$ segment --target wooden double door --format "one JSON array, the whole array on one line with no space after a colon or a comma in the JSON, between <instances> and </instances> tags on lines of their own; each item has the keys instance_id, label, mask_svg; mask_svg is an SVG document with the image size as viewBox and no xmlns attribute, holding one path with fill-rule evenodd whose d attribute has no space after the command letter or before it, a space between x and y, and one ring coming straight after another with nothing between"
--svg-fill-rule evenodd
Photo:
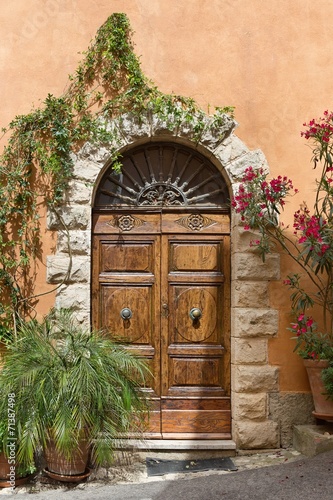
<instances>
[{"instance_id":1,"label":"wooden double door","mask_svg":"<svg viewBox=\"0 0 333 500\"><path fill-rule=\"evenodd\" d=\"M152 401L152 410L146 434L148 438L171 439L231 439L230 392L230 274L230 225L229 216L221 213L138 212L108 213L94 213L92 269L93 278L92 297L92 314L94 327L110 329L111 334L125 338L131 343L131 349L149 363L153 376L147 387Z\"/></svg>"}]
</instances>

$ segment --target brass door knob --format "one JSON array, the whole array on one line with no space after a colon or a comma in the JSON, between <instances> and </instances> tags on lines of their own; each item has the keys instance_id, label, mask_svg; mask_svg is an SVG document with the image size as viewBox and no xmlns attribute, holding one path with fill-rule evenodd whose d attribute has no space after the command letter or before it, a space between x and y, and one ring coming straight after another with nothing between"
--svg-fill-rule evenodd
<instances>
[{"instance_id":1,"label":"brass door knob","mask_svg":"<svg viewBox=\"0 0 333 500\"><path fill-rule=\"evenodd\" d=\"M130 308L126 307L121 310L120 315L123 320L127 320L131 319L132 315L132 312Z\"/></svg>"},{"instance_id":2,"label":"brass door knob","mask_svg":"<svg viewBox=\"0 0 333 500\"><path fill-rule=\"evenodd\" d=\"M198 308L192 308L189 313L190 318L194 321L197 320L199 320L202 316L202 311Z\"/></svg>"}]
</instances>

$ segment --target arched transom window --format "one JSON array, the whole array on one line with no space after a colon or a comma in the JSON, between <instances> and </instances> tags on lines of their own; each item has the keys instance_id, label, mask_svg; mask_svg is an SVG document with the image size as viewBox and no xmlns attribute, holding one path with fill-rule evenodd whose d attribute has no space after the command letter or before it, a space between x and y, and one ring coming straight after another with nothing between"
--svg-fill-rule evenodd
<instances>
[{"instance_id":1,"label":"arched transom window","mask_svg":"<svg viewBox=\"0 0 333 500\"><path fill-rule=\"evenodd\" d=\"M121 174L116 173L111 167L106 171L99 184L95 198L95 208L136 207L144 208L155 207L176 208L181 206L190 208L195 207L216 208L228 210L228 188L221 174L213 163L204 156L195 150L179 144L161 142L138 146L126 151L120 159L122 164Z\"/></svg>"}]
</instances>

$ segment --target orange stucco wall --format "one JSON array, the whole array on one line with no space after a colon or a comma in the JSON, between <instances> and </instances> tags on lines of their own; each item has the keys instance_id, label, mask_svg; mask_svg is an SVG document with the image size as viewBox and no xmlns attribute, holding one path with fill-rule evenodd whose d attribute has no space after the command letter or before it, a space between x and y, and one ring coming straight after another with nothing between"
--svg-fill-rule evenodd
<instances>
[{"instance_id":1,"label":"orange stucco wall","mask_svg":"<svg viewBox=\"0 0 333 500\"><path fill-rule=\"evenodd\" d=\"M333 70L330 61L333 50L333 40L330 20L333 16L333 2L306 0L185 0L11 0L0 5L0 89L1 95L0 126L5 126L15 115L28 112L33 105L38 106L48 93L60 95L66 86L68 74L74 71L80 56L79 52L85 50L101 24L114 12L128 13L135 35L136 53L140 55L143 69L162 91L194 97L208 113L209 107L231 105L236 106L236 119L240 125L236 133L250 149L260 148L265 154L273 175L281 174L290 176L302 194L292 200L286 211L286 217L291 215L301 201L310 199L312 191L311 181L316 177L310 166L311 153L300 136L302 124L331 106L330 98L333 93ZM270 362L280 366L280 389L287 391L302 391L308 388L303 368L296 355L292 353L293 343L287 330L288 316L281 311L279 336L270 342ZM271 284L271 299L273 307L288 307L285 290L279 281ZM40 262L38 287L41 292L46 291L44 262ZM52 295L44 297L39 306L41 312L46 312L53 303ZM45 234L44 257L51 252L52 242ZM288 272L288 263L283 261L282 272Z\"/></svg>"}]
</instances>

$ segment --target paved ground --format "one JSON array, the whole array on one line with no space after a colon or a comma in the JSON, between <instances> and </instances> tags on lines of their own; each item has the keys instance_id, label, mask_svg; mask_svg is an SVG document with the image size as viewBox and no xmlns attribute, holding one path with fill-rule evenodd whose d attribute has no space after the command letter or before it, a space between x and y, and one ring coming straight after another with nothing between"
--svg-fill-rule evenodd
<instances>
[{"instance_id":1,"label":"paved ground","mask_svg":"<svg viewBox=\"0 0 333 500\"><path fill-rule=\"evenodd\" d=\"M109 480L94 480L73 487L68 485L44 484L39 481L29 486L17 488L14 492L7 489L0 491L1 496L11 495L18 499L53 500L57 499L80 500L187 500L271 500L310 500L314 499L333 500L333 451L320 454L313 458L302 457L297 451L280 451L234 457L233 461L238 468L238 472L208 472L163 476L159 478L148 478L143 462L119 466L111 470Z\"/></svg>"}]
</instances>

